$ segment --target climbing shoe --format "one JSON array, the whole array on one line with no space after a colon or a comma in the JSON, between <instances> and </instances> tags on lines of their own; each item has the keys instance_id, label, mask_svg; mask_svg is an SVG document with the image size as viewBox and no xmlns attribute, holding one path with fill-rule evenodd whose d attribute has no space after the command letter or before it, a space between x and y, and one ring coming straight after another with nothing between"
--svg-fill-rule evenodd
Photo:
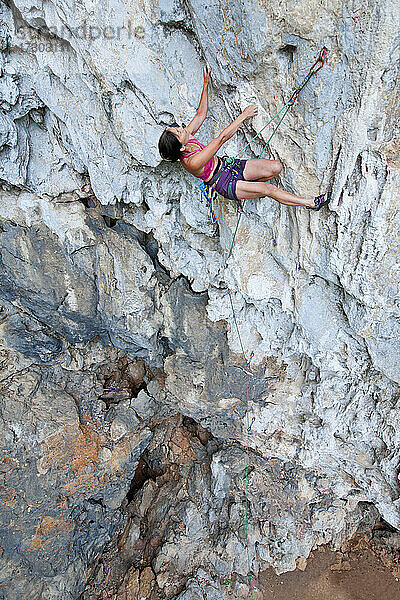
<instances>
[{"instance_id":1,"label":"climbing shoe","mask_svg":"<svg viewBox=\"0 0 400 600\"><path fill-rule=\"evenodd\" d=\"M329 203L331 198L331 191L329 191L324 194L318 196L314 198L314 202L315 206L313 207L306 207L311 209L312 210L320 210L321 208Z\"/></svg>"}]
</instances>

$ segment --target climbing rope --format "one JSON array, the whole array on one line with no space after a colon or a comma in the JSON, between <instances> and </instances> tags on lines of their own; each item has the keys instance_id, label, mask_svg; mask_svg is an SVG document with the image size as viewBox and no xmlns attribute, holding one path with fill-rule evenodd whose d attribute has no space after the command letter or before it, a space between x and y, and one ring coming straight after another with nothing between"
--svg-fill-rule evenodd
<instances>
[{"instance_id":1,"label":"climbing rope","mask_svg":"<svg viewBox=\"0 0 400 600\"><path fill-rule=\"evenodd\" d=\"M251 425L249 423L249 397L251 358L255 355L252 351L248 360L244 347L234 306L231 290L227 287L228 294L235 328L238 337L240 348L247 366L246 373L247 377L246 382L246 456L245 479L245 512L247 559L248 563L248 574L249 588L251 592L251 599L254 600L251 573L251 566L248 536L248 473L250 461L249 456L249 438ZM294 91L288 101L246 145L243 149L238 152L234 157L224 157L224 162L227 167L234 170L234 161L269 124L283 112L277 124L268 139L258 157L260 158L274 135L280 126L288 111L298 98L299 94L311 78L314 75L322 68L325 62L327 50L323 47L314 63L311 67L301 83ZM207 185L203 182L200 187L208 200L211 217L213 223L218 222L213 206L213 202L216 198L217 194L214 183L211 187L212 192L210 196ZM238 210L238 217L231 243L225 263L224 269L232 253L237 234L244 205L246 201L245 199Z\"/></svg>"}]
</instances>

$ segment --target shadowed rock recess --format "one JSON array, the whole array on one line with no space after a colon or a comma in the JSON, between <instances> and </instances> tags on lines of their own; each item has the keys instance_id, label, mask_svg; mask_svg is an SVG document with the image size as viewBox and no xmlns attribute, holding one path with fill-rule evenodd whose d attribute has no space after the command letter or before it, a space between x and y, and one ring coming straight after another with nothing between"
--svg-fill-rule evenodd
<instances>
[{"instance_id":1,"label":"shadowed rock recess","mask_svg":"<svg viewBox=\"0 0 400 600\"><path fill-rule=\"evenodd\" d=\"M357 532L373 530L375 522L386 523L381 539L394 563L400 560L399 402L400 364L399 254L400 124L398 3L394 0L266 2L262 0L150 0L146 1L4 0L0 3L0 529L0 597L9 600L217 600L263 598L262 573L272 567L278 575L304 565L312 550L326 544L337 550ZM233 202L219 199L220 223L212 225L196 180L178 165L161 161L156 147L161 131L174 121L188 123L197 110L205 61L212 66L208 118L197 135L205 144L252 102L260 109L223 148L232 157L284 105L324 45L328 51L326 65L306 86L264 154L283 163L279 185L307 197L333 188L331 205L318 212L284 206L269 198L247 201L231 258L226 260L238 216ZM256 158L273 129L267 127L242 156ZM234 325L227 287L231 292L249 368L244 359Z\"/></svg>"}]
</instances>

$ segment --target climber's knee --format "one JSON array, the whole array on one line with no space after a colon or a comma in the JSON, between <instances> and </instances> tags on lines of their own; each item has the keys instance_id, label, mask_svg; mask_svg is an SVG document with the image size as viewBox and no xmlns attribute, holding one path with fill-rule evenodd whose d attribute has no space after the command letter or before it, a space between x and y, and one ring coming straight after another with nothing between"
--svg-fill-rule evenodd
<instances>
[{"instance_id":1,"label":"climber's knee","mask_svg":"<svg viewBox=\"0 0 400 600\"><path fill-rule=\"evenodd\" d=\"M267 178L271 178L277 176L282 170L282 166L280 162L278 160L274 160L266 159L263 164L264 167L263 172L263 177Z\"/></svg>"},{"instance_id":2,"label":"climber's knee","mask_svg":"<svg viewBox=\"0 0 400 600\"><path fill-rule=\"evenodd\" d=\"M279 175L282 170L282 164L277 160L273 160L272 163L273 163L272 167L274 171L274 175Z\"/></svg>"}]
</instances>

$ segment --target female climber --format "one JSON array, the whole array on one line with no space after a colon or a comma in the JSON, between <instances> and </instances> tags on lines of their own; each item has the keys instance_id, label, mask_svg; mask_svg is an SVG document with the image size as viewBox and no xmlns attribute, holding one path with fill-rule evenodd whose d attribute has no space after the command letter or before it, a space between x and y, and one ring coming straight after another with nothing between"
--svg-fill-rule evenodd
<instances>
[{"instance_id":1,"label":"female climber","mask_svg":"<svg viewBox=\"0 0 400 600\"><path fill-rule=\"evenodd\" d=\"M309 209L319 210L330 201L331 192L311 198L298 197L267 182L281 172L282 166L279 161L266 159L250 159L246 160L234 159L233 165L225 162L217 153L224 143L230 139L238 130L245 120L257 115L257 106L253 104L246 107L242 113L215 138L206 146L193 137L205 120L208 108L208 88L210 72L210 68L206 65L203 69L204 81L203 88L197 113L188 126L180 126L176 123L165 129L159 140L158 147L162 159L174 162L179 159L183 167L191 174L201 179L209 186L214 185L215 190L224 197L235 200L259 198L268 196L283 204L291 206L303 206Z\"/></svg>"}]
</instances>

